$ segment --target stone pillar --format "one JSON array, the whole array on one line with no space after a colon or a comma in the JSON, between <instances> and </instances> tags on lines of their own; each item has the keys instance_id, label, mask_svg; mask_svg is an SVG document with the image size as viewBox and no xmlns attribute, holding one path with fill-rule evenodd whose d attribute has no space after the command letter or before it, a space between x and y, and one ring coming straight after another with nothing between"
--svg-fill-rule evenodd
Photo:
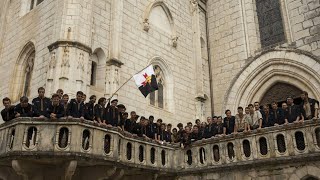
<instances>
[{"instance_id":1,"label":"stone pillar","mask_svg":"<svg viewBox=\"0 0 320 180\"><path fill-rule=\"evenodd\" d=\"M122 63L120 59L121 57L122 27L123 11L123 0L112 0L111 15L111 23L110 38L111 36L110 42L109 59L107 62L107 69L106 84L106 88L105 97L109 98L119 87L119 80L120 78L119 69L123 63ZM113 97L117 98L117 94Z\"/></svg>"},{"instance_id":2,"label":"stone pillar","mask_svg":"<svg viewBox=\"0 0 320 180\"><path fill-rule=\"evenodd\" d=\"M203 78L202 65L201 44L201 40L200 17L199 12L200 14L198 0L190 0L190 10L192 14L192 24L193 38L192 36L193 42L193 48L194 52L193 53L193 57L195 61L195 65L196 71L195 75L196 91L196 110L197 110L196 114L196 118L203 120L204 112L204 103L203 103L205 99L204 94L204 85Z\"/></svg>"},{"instance_id":3,"label":"stone pillar","mask_svg":"<svg viewBox=\"0 0 320 180\"><path fill-rule=\"evenodd\" d=\"M60 88L71 95L75 95L78 90L86 92L87 90L87 85L91 83L87 73L91 71L90 66L86 66L91 62L89 57L91 53L91 48L79 42L66 40L67 41L58 41L52 44L48 47L51 55L48 70L47 80L47 84L48 94L54 93L58 89Z\"/></svg>"}]
</instances>

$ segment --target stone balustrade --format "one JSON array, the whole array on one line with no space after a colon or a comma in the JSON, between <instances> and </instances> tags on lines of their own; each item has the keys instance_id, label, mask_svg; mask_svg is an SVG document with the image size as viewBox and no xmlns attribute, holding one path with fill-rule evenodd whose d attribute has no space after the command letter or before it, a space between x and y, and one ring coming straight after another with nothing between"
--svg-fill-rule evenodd
<instances>
[{"instance_id":1,"label":"stone balustrade","mask_svg":"<svg viewBox=\"0 0 320 180\"><path fill-rule=\"evenodd\" d=\"M2 139L0 149L0 158L2 162L0 166L14 165L17 160L36 159L37 163L54 163L57 161L69 161L76 160L83 167L106 165L123 169L138 169L159 174L165 173L175 177L185 174L213 171L230 167L250 167L261 164L287 163L298 161L315 160L320 158L320 120L315 120L307 121L301 124L291 124L257 130L246 133L242 133L220 137L214 137L195 142L189 147L181 148L177 145L165 144L162 145L151 140L146 140L121 131L117 128L106 128L100 127L86 120L72 119L49 120L45 119L29 118L19 118L4 124L0 125L0 138ZM52 162L47 160L52 158L55 157Z\"/></svg>"}]
</instances>

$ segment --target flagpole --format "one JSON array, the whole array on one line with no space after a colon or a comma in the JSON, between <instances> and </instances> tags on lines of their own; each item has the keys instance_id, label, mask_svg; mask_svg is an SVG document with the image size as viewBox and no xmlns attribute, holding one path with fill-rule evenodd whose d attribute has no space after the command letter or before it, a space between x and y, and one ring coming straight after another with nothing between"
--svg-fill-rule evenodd
<instances>
[{"instance_id":1,"label":"flagpole","mask_svg":"<svg viewBox=\"0 0 320 180\"><path fill-rule=\"evenodd\" d=\"M114 95L126 84L132 79L133 75L124 83L114 92L110 98L108 98L108 103L107 103L108 105ZM134 73L137 74L141 72L145 69L151 65L150 63L149 65L148 65L139 71L140 72Z\"/></svg>"}]
</instances>

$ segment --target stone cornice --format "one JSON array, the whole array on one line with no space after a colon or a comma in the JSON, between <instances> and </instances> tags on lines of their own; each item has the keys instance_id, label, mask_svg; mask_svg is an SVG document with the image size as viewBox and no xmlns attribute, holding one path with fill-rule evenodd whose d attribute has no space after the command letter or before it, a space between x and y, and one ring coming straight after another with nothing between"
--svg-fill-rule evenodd
<instances>
[{"instance_id":1,"label":"stone cornice","mask_svg":"<svg viewBox=\"0 0 320 180\"><path fill-rule=\"evenodd\" d=\"M87 52L91 54L92 52L92 51L91 47L88 46L82 43L77 41L63 40L59 40L49 45L48 48L50 52L55 49L59 47L73 47L79 49L80 49Z\"/></svg>"},{"instance_id":2,"label":"stone cornice","mask_svg":"<svg viewBox=\"0 0 320 180\"><path fill-rule=\"evenodd\" d=\"M123 64L121 61L115 58L112 58L110 59L105 63L109 66L114 65L118 67L121 67Z\"/></svg>"}]
</instances>

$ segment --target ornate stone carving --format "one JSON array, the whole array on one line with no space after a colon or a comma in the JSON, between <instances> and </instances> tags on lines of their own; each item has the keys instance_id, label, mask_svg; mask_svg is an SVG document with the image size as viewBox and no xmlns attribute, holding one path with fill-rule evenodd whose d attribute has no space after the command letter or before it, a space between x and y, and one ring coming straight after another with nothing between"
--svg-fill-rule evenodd
<instances>
[{"instance_id":1,"label":"ornate stone carving","mask_svg":"<svg viewBox=\"0 0 320 180\"><path fill-rule=\"evenodd\" d=\"M54 69L56 66L56 55L55 51L52 51L51 54L49 66L50 69Z\"/></svg>"},{"instance_id":2,"label":"ornate stone carving","mask_svg":"<svg viewBox=\"0 0 320 180\"><path fill-rule=\"evenodd\" d=\"M26 71L26 73L30 73L33 69L34 63L34 59L32 56L30 59L29 57L26 63L25 73Z\"/></svg>"},{"instance_id":3,"label":"ornate stone carving","mask_svg":"<svg viewBox=\"0 0 320 180\"><path fill-rule=\"evenodd\" d=\"M177 47L178 42L177 44L177 42L179 37L177 36L176 36L172 38L172 45L173 47Z\"/></svg>"},{"instance_id":4,"label":"ornate stone carving","mask_svg":"<svg viewBox=\"0 0 320 180\"><path fill-rule=\"evenodd\" d=\"M145 19L143 23L144 27L142 28L147 32L148 32L150 28L150 25L148 19Z\"/></svg>"},{"instance_id":5,"label":"ornate stone carving","mask_svg":"<svg viewBox=\"0 0 320 180\"><path fill-rule=\"evenodd\" d=\"M81 52L79 56L77 69L82 69L80 70L84 71L84 54Z\"/></svg>"},{"instance_id":6,"label":"ornate stone carving","mask_svg":"<svg viewBox=\"0 0 320 180\"><path fill-rule=\"evenodd\" d=\"M63 53L61 66L62 68L61 70L62 76L67 76L68 74L68 70L70 66L69 59L69 47L64 47L63 49Z\"/></svg>"},{"instance_id":7,"label":"ornate stone carving","mask_svg":"<svg viewBox=\"0 0 320 180\"><path fill-rule=\"evenodd\" d=\"M190 0L190 9L191 13L193 13L197 11L198 9L198 0Z\"/></svg>"}]
</instances>

